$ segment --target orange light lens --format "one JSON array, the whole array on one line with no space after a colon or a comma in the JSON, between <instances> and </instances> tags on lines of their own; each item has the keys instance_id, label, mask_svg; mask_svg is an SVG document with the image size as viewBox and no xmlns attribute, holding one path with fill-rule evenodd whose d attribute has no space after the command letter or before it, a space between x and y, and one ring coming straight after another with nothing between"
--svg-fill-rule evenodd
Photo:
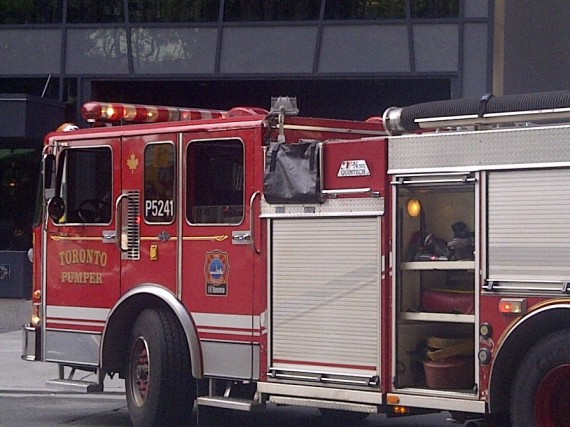
<instances>
[{"instance_id":1,"label":"orange light lens","mask_svg":"<svg viewBox=\"0 0 570 427\"><path fill-rule=\"evenodd\" d=\"M387 398L387 403L393 405L398 404L400 401L399 397L394 395L388 395Z\"/></svg>"},{"instance_id":2,"label":"orange light lens","mask_svg":"<svg viewBox=\"0 0 570 427\"><path fill-rule=\"evenodd\" d=\"M526 311L526 300L522 299L501 299L499 303L499 309L500 313L504 314L521 315Z\"/></svg>"}]
</instances>

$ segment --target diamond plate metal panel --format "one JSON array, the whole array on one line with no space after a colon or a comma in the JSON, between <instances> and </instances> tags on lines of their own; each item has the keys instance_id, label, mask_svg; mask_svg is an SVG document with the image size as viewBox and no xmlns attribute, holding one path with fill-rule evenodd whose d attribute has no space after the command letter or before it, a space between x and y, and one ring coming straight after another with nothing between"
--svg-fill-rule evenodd
<instances>
[{"instance_id":1,"label":"diamond plate metal panel","mask_svg":"<svg viewBox=\"0 0 570 427\"><path fill-rule=\"evenodd\" d=\"M570 126L533 127L464 132L446 132L394 137L389 140L389 173L404 173L430 171L483 170L502 169L512 167L534 167L541 165L570 164Z\"/></svg>"}]
</instances>

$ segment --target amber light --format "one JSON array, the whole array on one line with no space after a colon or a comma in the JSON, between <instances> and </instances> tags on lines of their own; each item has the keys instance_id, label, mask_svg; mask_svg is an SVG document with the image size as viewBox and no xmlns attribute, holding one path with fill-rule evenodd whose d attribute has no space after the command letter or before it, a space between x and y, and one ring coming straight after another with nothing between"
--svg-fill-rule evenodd
<instances>
[{"instance_id":1,"label":"amber light","mask_svg":"<svg viewBox=\"0 0 570 427\"><path fill-rule=\"evenodd\" d=\"M394 395L390 395L390 393L387 397L387 403L393 405L398 404L400 401L399 397Z\"/></svg>"},{"instance_id":2,"label":"amber light","mask_svg":"<svg viewBox=\"0 0 570 427\"><path fill-rule=\"evenodd\" d=\"M526 299L501 299L499 303L499 312L503 314L520 315L525 314L526 310Z\"/></svg>"},{"instance_id":3,"label":"amber light","mask_svg":"<svg viewBox=\"0 0 570 427\"><path fill-rule=\"evenodd\" d=\"M35 327L39 326L41 322L40 311L40 305L38 304L34 304L33 307L33 311L31 319L31 326Z\"/></svg>"},{"instance_id":4,"label":"amber light","mask_svg":"<svg viewBox=\"0 0 570 427\"><path fill-rule=\"evenodd\" d=\"M409 408L402 406L394 406L393 409L394 413L397 414L404 415L409 413Z\"/></svg>"},{"instance_id":5,"label":"amber light","mask_svg":"<svg viewBox=\"0 0 570 427\"><path fill-rule=\"evenodd\" d=\"M419 217L422 211L422 207L421 202L417 199L410 199L407 204L406 209L407 207L407 212L410 217Z\"/></svg>"}]
</instances>

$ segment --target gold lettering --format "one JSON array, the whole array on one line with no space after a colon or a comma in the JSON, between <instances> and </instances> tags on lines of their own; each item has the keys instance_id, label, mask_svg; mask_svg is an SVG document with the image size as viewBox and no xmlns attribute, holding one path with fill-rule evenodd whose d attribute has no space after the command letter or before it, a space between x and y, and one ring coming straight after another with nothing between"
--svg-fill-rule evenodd
<instances>
[{"instance_id":1,"label":"gold lettering","mask_svg":"<svg viewBox=\"0 0 570 427\"><path fill-rule=\"evenodd\" d=\"M87 249L86 252L86 261L84 261L88 264L93 264L93 249Z\"/></svg>"},{"instance_id":2,"label":"gold lettering","mask_svg":"<svg viewBox=\"0 0 570 427\"><path fill-rule=\"evenodd\" d=\"M78 264L79 262L78 250L72 250L72 263L74 264Z\"/></svg>"},{"instance_id":3,"label":"gold lettering","mask_svg":"<svg viewBox=\"0 0 570 427\"><path fill-rule=\"evenodd\" d=\"M79 264L95 265L101 267L106 267L108 260L108 256L107 252L90 249L74 249L72 250L67 250L59 252L58 255L60 266Z\"/></svg>"},{"instance_id":4,"label":"gold lettering","mask_svg":"<svg viewBox=\"0 0 570 427\"><path fill-rule=\"evenodd\" d=\"M79 284L103 284L103 280L102 273L86 272L73 272L65 271L61 273L60 278L62 283Z\"/></svg>"}]
</instances>

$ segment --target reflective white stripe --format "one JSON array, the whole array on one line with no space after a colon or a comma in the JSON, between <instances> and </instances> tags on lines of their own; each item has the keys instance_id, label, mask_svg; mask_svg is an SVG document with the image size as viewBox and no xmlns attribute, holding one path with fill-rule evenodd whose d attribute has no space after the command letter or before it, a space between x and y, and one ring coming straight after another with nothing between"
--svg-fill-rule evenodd
<instances>
[{"instance_id":1,"label":"reflective white stripe","mask_svg":"<svg viewBox=\"0 0 570 427\"><path fill-rule=\"evenodd\" d=\"M199 332L203 334L212 334L225 335L244 336L249 337L256 336L260 336L260 333L257 331L248 330L244 331L237 330L219 329L214 329L206 328L206 329L198 327Z\"/></svg>"},{"instance_id":2,"label":"reflective white stripe","mask_svg":"<svg viewBox=\"0 0 570 427\"><path fill-rule=\"evenodd\" d=\"M76 319L81 320L106 321L111 309L79 307L59 306L47 305L47 318L55 318Z\"/></svg>"},{"instance_id":3,"label":"reflective white stripe","mask_svg":"<svg viewBox=\"0 0 570 427\"><path fill-rule=\"evenodd\" d=\"M230 328L235 329L235 328L251 330L259 330L261 327L261 322L260 318L265 316L264 313L260 316L224 314L201 313L191 313L196 323L198 328L202 327L225 328Z\"/></svg>"}]
</instances>

